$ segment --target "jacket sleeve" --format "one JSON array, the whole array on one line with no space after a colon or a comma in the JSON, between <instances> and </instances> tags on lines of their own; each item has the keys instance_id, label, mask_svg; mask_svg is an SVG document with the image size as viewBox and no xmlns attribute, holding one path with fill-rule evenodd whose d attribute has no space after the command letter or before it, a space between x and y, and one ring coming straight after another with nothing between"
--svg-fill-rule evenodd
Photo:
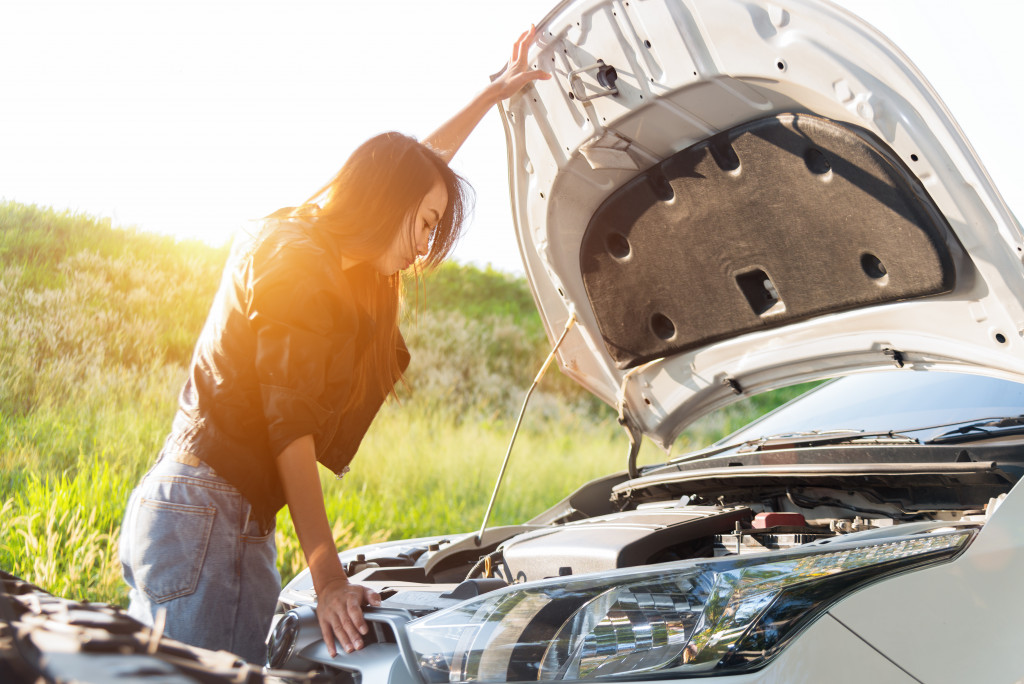
<instances>
[{"instance_id":1,"label":"jacket sleeve","mask_svg":"<svg viewBox=\"0 0 1024 684\"><path fill-rule=\"evenodd\" d=\"M358 318L340 306L338 294L323 261L327 256L316 249L279 248L274 254L254 259L251 269L248 316L255 334L255 363L271 453L276 457L292 441L307 434L315 435L338 408L323 405L328 373L335 388L331 398L337 398L337 384L351 383Z\"/></svg>"}]
</instances>

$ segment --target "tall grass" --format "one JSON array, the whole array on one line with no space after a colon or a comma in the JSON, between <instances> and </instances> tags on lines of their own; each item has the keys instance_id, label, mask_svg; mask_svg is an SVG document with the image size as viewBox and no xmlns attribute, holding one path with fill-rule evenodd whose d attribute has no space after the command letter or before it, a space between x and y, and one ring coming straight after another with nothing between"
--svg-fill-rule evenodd
<instances>
[{"instance_id":1,"label":"tall grass","mask_svg":"<svg viewBox=\"0 0 1024 684\"><path fill-rule=\"evenodd\" d=\"M125 592L121 582L115 544L124 502L130 490L130 482L123 476L113 472L108 463L96 460L82 466L74 477L63 474L51 477L29 474L21 483L20 489L3 501L0 516L4 522L4 535L0 543L0 558L4 558L3 567L56 594L109 602L122 602Z\"/></svg>"},{"instance_id":2,"label":"tall grass","mask_svg":"<svg viewBox=\"0 0 1024 684\"><path fill-rule=\"evenodd\" d=\"M0 566L60 595L124 604L127 599L116 554L121 515L130 491L155 457L169 427L192 348L207 313L228 250L111 227L108 221L12 203L0 204ZM399 404L386 404L366 438L350 474L340 481L323 476L325 499L340 548L399 537L472 530L479 525L523 394L548 348L525 281L501 273L448 264L425 280L423 292L410 291L410 313L403 329L415 359ZM627 444L610 410L552 372L534 398L491 522L511 524L532 517L590 478L623 469ZM303 568L304 561L286 510L278 515L279 564L285 580ZM728 421L687 439L709 441L729 428Z\"/></svg>"}]
</instances>

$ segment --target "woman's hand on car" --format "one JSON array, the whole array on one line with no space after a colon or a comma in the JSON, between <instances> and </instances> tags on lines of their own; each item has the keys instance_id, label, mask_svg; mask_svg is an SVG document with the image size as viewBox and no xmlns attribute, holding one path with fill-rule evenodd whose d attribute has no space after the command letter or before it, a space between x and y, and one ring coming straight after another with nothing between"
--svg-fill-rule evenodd
<instances>
[{"instance_id":1,"label":"woman's hand on car","mask_svg":"<svg viewBox=\"0 0 1024 684\"><path fill-rule=\"evenodd\" d=\"M346 578L340 578L327 583L319 593L316 611L324 641L332 658L337 654L336 641L347 653L361 649L364 645L363 637L369 630L363 615L363 606L380 606L380 595L368 587L349 583Z\"/></svg>"},{"instance_id":2,"label":"woman's hand on car","mask_svg":"<svg viewBox=\"0 0 1024 684\"><path fill-rule=\"evenodd\" d=\"M517 92L526 84L535 80L544 80L552 77L549 73L542 70L529 68L528 59L529 49L536 37L536 26L532 26L520 36L514 45L510 59L504 70L495 79L492 84L492 93L497 101L506 99Z\"/></svg>"}]
</instances>

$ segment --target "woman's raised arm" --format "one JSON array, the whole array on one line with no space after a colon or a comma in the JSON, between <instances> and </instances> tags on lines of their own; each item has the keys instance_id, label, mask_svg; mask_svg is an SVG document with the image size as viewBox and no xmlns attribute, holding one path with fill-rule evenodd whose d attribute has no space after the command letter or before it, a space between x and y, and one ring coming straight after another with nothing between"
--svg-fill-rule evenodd
<instances>
[{"instance_id":1,"label":"woman's raised arm","mask_svg":"<svg viewBox=\"0 0 1024 684\"><path fill-rule=\"evenodd\" d=\"M523 33L514 45L511 57L504 71L469 103L453 117L443 124L423 141L441 155L449 163L456 153L490 108L502 100L511 96L531 81L550 78L550 74L544 71L529 69L527 63L527 55L536 33L535 27L531 26L529 30Z\"/></svg>"}]
</instances>

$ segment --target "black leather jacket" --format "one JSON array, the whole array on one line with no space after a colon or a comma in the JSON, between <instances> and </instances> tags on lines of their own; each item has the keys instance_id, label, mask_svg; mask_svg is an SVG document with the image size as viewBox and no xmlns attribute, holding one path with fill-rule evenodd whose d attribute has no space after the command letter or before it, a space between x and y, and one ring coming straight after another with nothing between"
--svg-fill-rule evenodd
<instances>
[{"instance_id":1,"label":"black leather jacket","mask_svg":"<svg viewBox=\"0 0 1024 684\"><path fill-rule=\"evenodd\" d=\"M294 219L266 219L259 234L236 242L204 328L195 348L189 376L179 398L179 408L168 444L171 449L198 457L237 488L253 506L253 515L266 530L285 501L275 459L288 444L307 433L314 436L318 460L339 475L349 463L384 399L373 381L353 409L342 411L352 390L354 372L370 342L375 324L351 298L351 289L331 244L318 238L309 220ZM410 357L399 336L398 362L404 370Z\"/></svg>"}]
</instances>

